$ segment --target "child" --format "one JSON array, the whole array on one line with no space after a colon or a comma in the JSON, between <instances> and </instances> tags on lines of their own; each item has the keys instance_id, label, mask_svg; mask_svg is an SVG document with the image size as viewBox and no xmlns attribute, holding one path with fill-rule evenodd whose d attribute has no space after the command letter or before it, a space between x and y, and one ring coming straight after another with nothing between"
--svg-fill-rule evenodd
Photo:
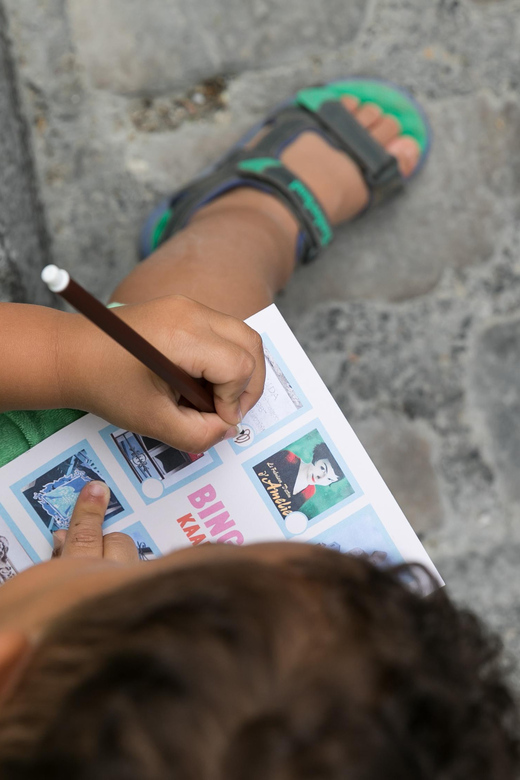
<instances>
[{"instance_id":1,"label":"child","mask_svg":"<svg viewBox=\"0 0 520 780\"><path fill-rule=\"evenodd\" d=\"M123 534L101 535L109 492L102 482L91 482L80 494L68 532L56 532L56 558L10 579L0 590L0 777L5 778L158 778L345 778L355 780L423 778L509 780L516 772L515 708L502 679L496 648L471 616L456 610L441 591L424 600L403 583L401 571L381 571L366 561L308 545L207 546L180 551L153 562L141 563L133 541ZM207 415L180 406L161 382L81 317L34 307L1 305L3 384L0 410L55 409L50 413L11 413L0 418L4 462L79 414L58 407L95 412L120 427L160 439L180 449L200 452L230 434L261 394L264 378L262 342L241 320L267 305L290 278L295 261L310 261L330 239L332 225L353 217L400 186L425 161L429 131L419 108L401 92L375 81L356 80L303 91L215 168L154 212L142 235L143 255L150 255L115 291L111 300L126 304L118 313L186 371L213 383L217 414Z\"/></svg>"},{"instance_id":2,"label":"child","mask_svg":"<svg viewBox=\"0 0 520 780\"><path fill-rule=\"evenodd\" d=\"M214 780L301 780L307 778L330 780L512 780L517 777L517 719L513 701L504 684L497 648L470 614L456 609L442 590L425 599L403 584L398 571L379 569L366 561L317 546L289 543L245 546L209 545L187 549L147 563L138 562L136 547L123 535L102 536L101 527L108 498L102 483L92 483L102 491L100 497L82 492L60 557L16 576L0 588L0 776L4 780L55 778L59 780Z\"/></svg>"}]
</instances>

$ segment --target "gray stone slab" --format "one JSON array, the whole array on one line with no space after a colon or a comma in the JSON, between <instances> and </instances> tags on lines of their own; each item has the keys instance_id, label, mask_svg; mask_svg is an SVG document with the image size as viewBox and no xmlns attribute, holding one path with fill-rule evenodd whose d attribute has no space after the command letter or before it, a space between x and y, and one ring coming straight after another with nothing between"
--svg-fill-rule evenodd
<instances>
[{"instance_id":1,"label":"gray stone slab","mask_svg":"<svg viewBox=\"0 0 520 780\"><path fill-rule=\"evenodd\" d=\"M520 504L520 480L519 476L520 450L520 318L492 325L479 335L472 351L472 364L470 378L473 398L483 418L484 427L489 439L489 446L497 468L498 479L503 483L505 491L509 499Z\"/></svg>"},{"instance_id":2,"label":"gray stone slab","mask_svg":"<svg viewBox=\"0 0 520 780\"><path fill-rule=\"evenodd\" d=\"M429 532L443 524L444 515L437 476L434 469L431 436L423 426L409 421L402 417L386 413L378 418L372 417L354 424L355 431L417 534Z\"/></svg>"},{"instance_id":3,"label":"gray stone slab","mask_svg":"<svg viewBox=\"0 0 520 780\"><path fill-rule=\"evenodd\" d=\"M40 279L40 271L49 259L49 246L40 202L35 184L30 148L30 142L24 118L20 110L15 72L12 66L9 42L7 35L7 23L3 8L0 3L0 115L2 119L2 131L0 135L0 300L21 302L48 303L51 297Z\"/></svg>"},{"instance_id":4,"label":"gray stone slab","mask_svg":"<svg viewBox=\"0 0 520 780\"><path fill-rule=\"evenodd\" d=\"M394 419L397 431L399 426L434 444L433 455L424 454L421 466L426 484L430 484L431 514L428 533L435 529L435 518L444 518L444 524L452 528L460 527L464 538L474 522L491 517L493 524L503 518L507 502L496 479L495 462L483 445L476 422L467 406L466 366L471 330L491 317L494 306L518 306L520 301L520 277L509 274L507 286L503 283L491 293L490 277L499 279L508 266L497 261L492 275L484 266L479 277L473 279L469 271L452 273L444 279L435 294L398 306L362 301L316 307L303 318L291 321L304 348L322 371L322 375L355 430L362 432L367 425L376 459L378 448L384 455L378 462L390 483L400 489L399 479L391 474L392 450L400 451L399 435L386 422ZM419 499L409 484L406 489L412 512ZM395 469L399 470L400 459L396 458Z\"/></svg>"},{"instance_id":5,"label":"gray stone slab","mask_svg":"<svg viewBox=\"0 0 520 780\"><path fill-rule=\"evenodd\" d=\"M66 267L93 293L105 300L122 275L136 263L137 223L154 201L145 187L136 187L124 164L126 129L114 115L114 98L105 114L96 113L90 94L83 83L71 40L65 0L50 0L43 4L35 4L30 0L4 0L10 18L10 33L14 44L23 92L25 112L31 127L40 188L45 203L55 262Z\"/></svg>"},{"instance_id":6,"label":"gray stone slab","mask_svg":"<svg viewBox=\"0 0 520 780\"><path fill-rule=\"evenodd\" d=\"M384 73L387 78L410 86L435 98L466 94L477 91L484 86L498 92L517 89L520 72L520 53L517 45L519 4L517 0L505 0L477 3L472 0L442 0L426 3L422 0L376 0L369 20L356 40L356 49L353 53L354 66L359 72ZM364 64L364 70L359 69L360 62Z\"/></svg>"},{"instance_id":7,"label":"gray stone slab","mask_svg":"<svg viewBox=\"0 0 520 780\"><path fill-rule=\"evenodd\" d=\"M94 86L123 94L157 94L213 75L276 64L338 46L354 38L364 17L366 3L361 0L284 0L228 0L218 3L209 3L205 0L147 0L145 13L140 0L69 0L69 7L80 57Z\"/></svg>"},{"instance_id":8,"label":"gray stone slab","mask_svg":"<svg viewBox=\"0 0 520 780\"><path fill-rule=\"evenodd\" d=\"M90 2L52 0L36 5L30 0L7 0L25 90L26 108L33 124L40 179L58 262L65 262L89 288L102 297L135 262L138 227L153 202L183 184L230 145L244 129L264 115L277 102L306 84L359 72L387 75L414 89L431 114L435 138L431 161L409 192L390 205L338 231L337 241L320 263L296 278L285 298L284 310L290 316L323 300L347 300L354 296L398 301L433 290L445 267L487 262L511 211L510 194L518 178L517 103L510 95L497 99L482 90L459 97L454 83L445 84L442 96L454 89L457 95L432 103L431 94L440 85L446 62L437 49L417 48L420 41L429 41L432 29L447 36L455 50L459 41L450 31L451 23L460 31L466 26L476 36L486 20L473 13L422 12L418 3L381 3L351 44L344 29L335 45L321 42L319 56L309 56L305 46L298 46L300 13L309 13L312 4L300 4L288 23L295 42L294 61L274 67L275 55L262 63L270 67L242 73L230 81L220 110L197 122L175 119L176 93L155 73L153 93L160 93L150 106L94 88L83 59L81 37L96 46L114 34L119 13L123 38L130 46L139 46L140 37L123 34L137 19L144 32L160 18L166 31L173 18L168 0L154 0L144 14L142 5L119 1L100 4L98 15ZM277 40L277 13L288 14L289 6L275 4L264 22L270 38ZM349 16L358 6L349 4L337 17L339 24L358 29ZM381 54L392 40L399 43L399 51L391 51L383 68ZM504 16L492 11L493 30L504 28ZM477 52L470 52L475 70L488 60ZM337 9L333 4L322 11L329 24ZM192 50L202 57L206 49L199 40ZM109 77L118 70L107 62L104 71ZM144 50L133 59L145 68ZM254 13L254 6L244 6L243 14ZM89 25L96 23L95 34L88 35ZM67 8L77 23L71 26Z\"/></svg>"}]
</instances>

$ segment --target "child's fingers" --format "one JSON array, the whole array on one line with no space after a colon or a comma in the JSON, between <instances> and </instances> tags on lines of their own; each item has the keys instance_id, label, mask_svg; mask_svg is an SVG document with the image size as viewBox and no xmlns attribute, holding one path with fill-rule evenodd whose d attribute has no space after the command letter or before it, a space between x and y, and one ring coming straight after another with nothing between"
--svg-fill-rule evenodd
<instances>
[{"instance_id":1,"label":"child's fingers","mask_svg":"<svg viewBox=\"0 0 520 780\"><path fill-rule=\"evenodd\" d=\"M110 495L109 489L103 482L93 481L84 487L79 496L72 516L63 547L61 557L80 557L103 558L103 542L102 525L109 501Z\"/></svg>"},{"instance_id":2,"label":"child's fingers","mask_svg":"<svg viewBox=\"0 0 520 780\"><path fill-rule=\"evenodd\" d=\"M124 533L115 532L103 536L104 558L121 563L133 563L138 561L139 557L136 545L133 540L129 535Z\"/></svg>"},{"instance_id":3,"label":"child's fingers","mask_svg":"<svg viewBox=\"0 0 520 780\"><path fill-rule=\"evenodd\" d=\"M265 362L261 337L241 320L218 312L182 296L167 296L144 304L130 305L117 311L117 316L125 320L154 344L175 364L195 378L203 377L213 385L216 411L221 420L208 423L212 429L204 432L206 425L199 417L198 442L211 447L226 431L225 425L236 425L262 395L265 378ZM159 408L146 409L146 404L150 404L150 374L139 367L134 358L130 365L128 355L118 354L123 366L121 372L114 370L110 378L117 394L121 379L127 378L129 393L125 392L121 403L114 392L107 404L99 401L100 387L106 388L106 383L87 383L86 399L81 400L80 407L90 410L123 427L150 435L154 427L160 426L161 430L154 436L181 447L180 443L170 431L172 393L167 393L169 406L163 419ZM154 383L164 396L164 383L158 384L152 376ZM161 433L165 419L167 433ZM93 390L94 396L88 397Z\"/></svg>"},{"instance_id":4,"label":"child's fingers","mask_svg":"<svg viewBox=\"0 0 520 780\"><path fill-rule=\"evenodd\" d=\"M61 557L63 549L67 535L67 530L60 530L53 532L53 558L57 557Z\"/></svg>"},{"instance_id":5,"label":"child's fingers","mask_svg":"<svg viewBox=\"0 0 520 780\"><path fill-rule=\"evenodd\" d=\"M161 430L154 436L176 448L190 453L201 453L206 451L228 436L230 437L238 435L237 426L230 426L217 415L201 413L189 407L179 406L174 408L169 404L164 414L160 416L161 422Z\"/></svg>"},{"instance_id":6,"label":"child's fingers","mask_svg":"<svg viewBox=\"0 0 520 780\"><path fill-rule=\"evenodd\" d=\"M257 363L252 353L233 343L222 338L216 337L211 348L204 357L205 361L201 368L202 376L212 383L216 412L228 425L240 423L243 415L250 407L247 403L246 395L249 390L249 386L258 372ZM244 398L244 410L240 403L240 398Z\"/></svg>"},{"instance_id":7,"label":"child's fingers","mask_svg":"<svg viewBox=\"0 0 520 780\"><path fill-rule=\"evenodd\" d=\"M251 381L257 386L256 375L260 374L263 383L264 360L262 354L261 365L259 367L253 354L235 342L211 331L202 339L195 334L190 334L184 340L182 352L177 360L177 364L192 376L203 377L212 384L217 412L228 425L240 422L239 399L246 392Z\"/></svg>"},{"instance_id":8,"label":"child's fingers","mask_svg":"<svg viewBox=\"0 0 520 780\"><path fill-rule=\"evenodd\" d=\"M224 413L226 407L233 407L241 397L241 412L244 414L256 404L263 392L265 380L265 361L262 338L258 333L244 323L232 317L219 314L210 310L209 315L212 329L223 339L236 345L245 352L247 367L244 363L244 373L249 370L249 376L246 382L241 385L237 382L229 381L221 383L204 374L216 387L214 388L217 408L217 412L225 419L229 419Z\"/></svg>"}]
</instances>

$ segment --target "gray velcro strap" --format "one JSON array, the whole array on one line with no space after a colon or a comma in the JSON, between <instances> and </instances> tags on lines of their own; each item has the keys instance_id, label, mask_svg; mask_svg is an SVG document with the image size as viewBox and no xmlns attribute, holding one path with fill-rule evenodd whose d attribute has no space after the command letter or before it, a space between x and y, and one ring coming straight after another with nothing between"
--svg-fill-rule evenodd
<instances>
[{"instance_id":1,"label":"gray velcro strap","mask_svg":"<svg viewBox=\"0 0 520 780\"><path fill-rule=\"evenodd\" d=\"M358 165L362 171L367 185L373 194L374 201L377 202L403 187L403 181L398 166L396 158L386 151L339 101L325 101L318 109L310 112L318 121L339 147L347 153ZM301 110L307 110L303 105Z\"/></svg>"}]
</instances>

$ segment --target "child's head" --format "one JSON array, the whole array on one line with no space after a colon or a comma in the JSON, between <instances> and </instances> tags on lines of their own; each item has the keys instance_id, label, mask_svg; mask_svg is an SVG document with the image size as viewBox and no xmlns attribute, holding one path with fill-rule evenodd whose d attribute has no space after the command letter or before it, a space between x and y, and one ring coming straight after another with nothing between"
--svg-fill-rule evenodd
<instances>
[{"instance_id":1,"label":"child's head","mask_svg":"<svg viewBox=\"0 0 520 780\"><path fill-rule=\"evenodd\" d=\"M147 564L141 562L138 577L114 578L103 593L52 619L0 718L0 777L99 780L247 780L427 780L508 780L516 776L516 714L499 669L496 644L486 636L474 617L455 608L441 590L424 599L403 583L403 570L382 571L367 562L318 547L291 543L240 548L213 546Z\"/></svg>"}]
</instances>

